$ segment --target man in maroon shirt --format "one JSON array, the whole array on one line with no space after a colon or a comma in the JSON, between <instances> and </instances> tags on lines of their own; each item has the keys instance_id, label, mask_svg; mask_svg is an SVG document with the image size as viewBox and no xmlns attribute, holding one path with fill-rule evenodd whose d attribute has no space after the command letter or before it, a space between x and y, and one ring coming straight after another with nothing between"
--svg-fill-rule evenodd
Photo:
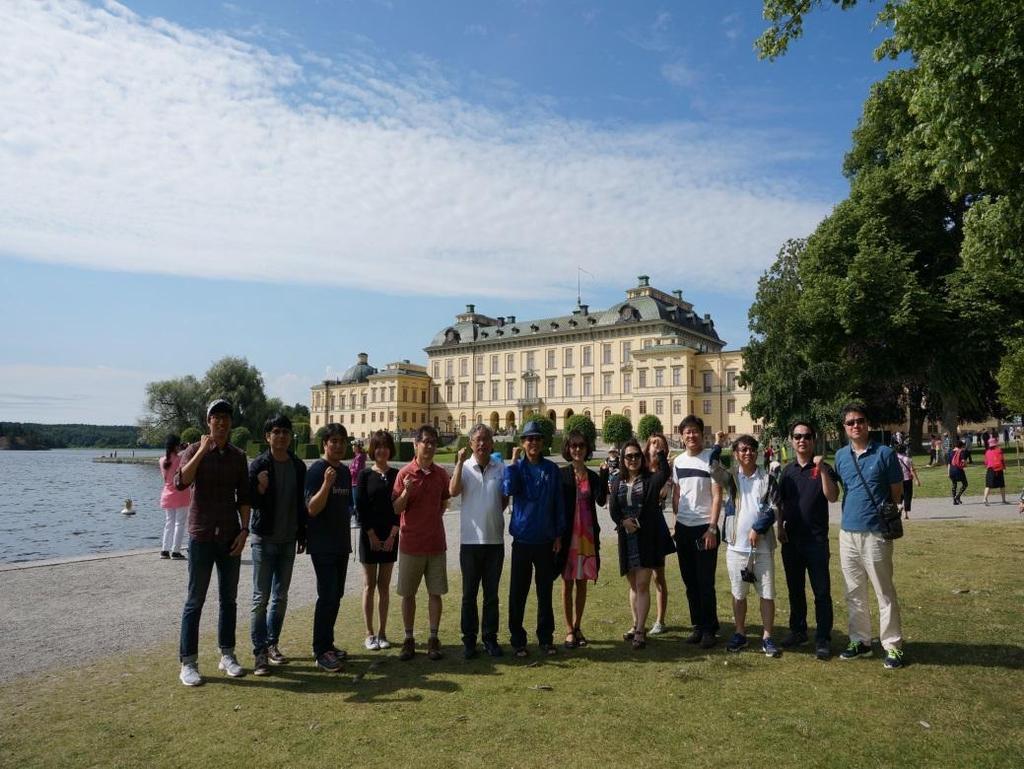
<instances>
[{"instance_id":1,"label":"man in maroon shirt","mask_svg":"<svg viewBox=\"0 0 1024 769\"><path fill-rule=\"evenodd\" d=\"M227 400L218 399L210 403L206 414L210 432L183 452L180 467L174 479L179 491L194 486L188 518L189 543L187 599L183 609L180 638L181 683L194 687L203 683L198 668L198 636L201 615L214 565L217 569L220 606L218 640L221 656L218 668L234 678L245 674L235 656L236 601L241 555L246 542L250 515L248 465L244 452L228 442L232 418L232 406Z\"/></svg>"},{"instance_id":2,"label":"man in maroon shirt","mask_svg":"<svg viewBox=\"0 0 1024 769\"><path fill-rule=\"evenodd\" d=\"M438 631L442 608L442 595L448 592L446 564L446 545L443 517L449 495L449 476L443 468L433 462L438 439L437 430L425 424L418 430L415 440L415 459L398 472L393 489L394 510L400 515L398 595L402 596L402 613L405 630L405 639L400 656L400 660L411 660L415 654L414 625L416 606L416 595L421 580L425 580L428 594L428 612L430 633L427 648L428 659L436 660L442 659Z\"/></svg>"}]
</instances>

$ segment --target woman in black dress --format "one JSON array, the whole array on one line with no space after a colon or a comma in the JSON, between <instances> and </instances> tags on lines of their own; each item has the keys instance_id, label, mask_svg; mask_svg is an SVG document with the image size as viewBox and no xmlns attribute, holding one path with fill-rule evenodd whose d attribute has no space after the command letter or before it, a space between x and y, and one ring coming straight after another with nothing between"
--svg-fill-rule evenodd
<instances>
[{"instance_id":1,"label":"woman in black dress","mask_svg":"<svg viewBox=\"0 0 1024 769\"><path fill-rule=\"evenodd\" d=\"M387 649L391 646L385 634L390 598L390 585L393 568L398 555L399 518L392 505L392 489L399 470L388 465L395 452L393 437L387 431L378 431L371 435L368 454L373 461L360 472L357 482L357 519L360 526L359 547L359 558L364 570L363 610L367 635L364 646L369 650ZM379 624L376 633L374 629L374 590L378 593Z\"/></svg>"},{"instance_id":2,"label":"woman in black dress","mask_svg":"<svg viewBox=\"0 0 1024 769\"><path fill-rule=\"evenodd\" d=\"M664 565L665 544L658 516L663 517L661 491L669 475L669 466L664 452L659 452L658 468L652 472L648 467L642 448L635 439L631 439L621 448L622 470L612 481L609 497L609 511L618 533L620 573L627 576L630 586L631 609L637 620L630 641L635 651L646 647L646 633L645 626L650 607L650 584L654 568Z\"/></svg>"}]
</instances>

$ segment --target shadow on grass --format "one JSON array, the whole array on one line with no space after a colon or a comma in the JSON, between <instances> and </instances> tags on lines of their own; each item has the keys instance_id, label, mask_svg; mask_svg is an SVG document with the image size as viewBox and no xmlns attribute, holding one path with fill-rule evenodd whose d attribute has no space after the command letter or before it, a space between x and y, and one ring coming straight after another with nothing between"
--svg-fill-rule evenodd
<instances>
[{"instance_id":1,"label":"shadow on grass","mask_svg":"<svg viewBox=\"0 0 1024 769\"><path fill-rule=\"evenodd\" d=\"M916 641L907 643L906 651L908 662L914 665L958 666L969 666L1018 670L1024 669L1024 647L1005 644L975 644L952 642L930 641L921 642Z\"/></svg>"}]
</instances>

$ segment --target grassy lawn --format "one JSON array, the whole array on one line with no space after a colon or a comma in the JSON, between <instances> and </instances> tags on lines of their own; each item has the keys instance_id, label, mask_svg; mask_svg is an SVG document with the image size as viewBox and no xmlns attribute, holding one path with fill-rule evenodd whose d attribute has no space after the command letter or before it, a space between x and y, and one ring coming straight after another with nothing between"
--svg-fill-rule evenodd
<instances>
[{"instance_id":1,"label":"grassy lawn","mask_svg":"<svg viewBox=\"0 0 1024 769\"><path fill-rule=\"evenodd\" d=\"M682 643L685 602L677 571L669 569L671 633L651 640L645 652L632 652L619 639L628 619L624 581L616 575L614 551L608 548L602 580L593 588L584 625L592 646L549 659L462 661L458 644L458 594L447 595L441 634L448 657L434 664L421 655L409 663L399 663L396 652L364 653L357 600L344 598L338 641L355 657L343 675L317 673L307 656L265 678L228 679L217 672L212 636L204 634L201 666L208 683L190 690L177 682L176 645L6 684L0 694L0 765L7 767L284 766L477 767L533 766L966 767L1017 767L1024 752L1024 590L1017 570L1024 554L1024 527L1015 523L911 523L897 550L897 573L910 666L903 671L884 671L877 650L874 659L816 661L809 647L773 660L751 652L728 656L721 645L708 653ZM287 653L307 653L312 610L291 611L281 644ZM838 629L846 629L841 580L833 547L833 591ZM719 596L724 635L732 631L723 571L719 563ZM785 585L780 585L779 626L787 623ZM400 639L397 602L393 602L391 637ZM838 648L847 638L837 630L833 644ZM239 638L247 636L240 612ZM203 628L214 626L208 611Z\"/></svg>"}]
</instances>

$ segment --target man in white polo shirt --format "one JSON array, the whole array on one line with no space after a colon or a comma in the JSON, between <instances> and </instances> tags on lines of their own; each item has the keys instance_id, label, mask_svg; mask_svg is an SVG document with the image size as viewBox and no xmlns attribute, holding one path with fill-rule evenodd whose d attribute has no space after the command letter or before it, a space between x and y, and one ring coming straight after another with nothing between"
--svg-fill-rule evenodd
<instances>
[{"instance_id":1,"label":"man in white polo shirt","mask_svg":"<svg viewBox=\"0 0 1024 769\"><path fill-rule=\"evenodd\" d=\"M460 562L463 590L461 613L461 626L465 660L477 657L477 632L482 629L481 635L486 652L493 657L501 657L503 652L497 640L499 609L498 589L504 561L504 510L509 500L502 493L503 462L492 460L493 432L487 425L477 424L469 433L469 449L460 449L449 487L451 497L461 496L461 531ZM482 583L483 590L482 628L477 608L477 593Z\"/></svg>"}]
</instances>

